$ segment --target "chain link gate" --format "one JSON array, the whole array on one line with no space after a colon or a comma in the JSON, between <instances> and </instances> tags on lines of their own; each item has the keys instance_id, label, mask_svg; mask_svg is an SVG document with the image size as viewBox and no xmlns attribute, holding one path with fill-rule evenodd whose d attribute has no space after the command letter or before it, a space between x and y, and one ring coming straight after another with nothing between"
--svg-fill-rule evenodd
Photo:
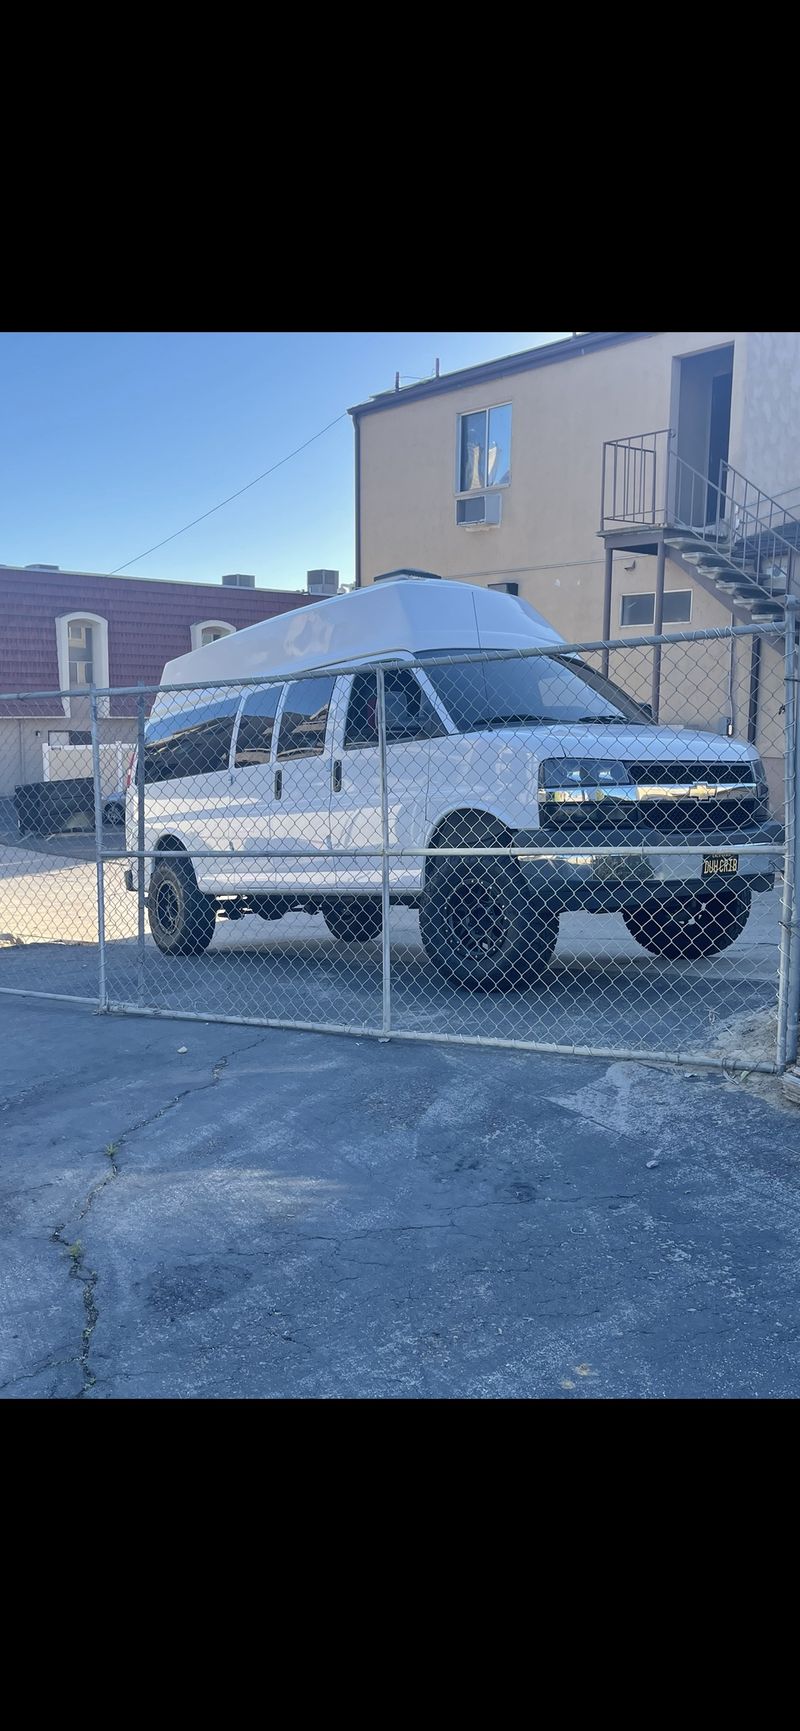
<instances>
[{"instance_id":1,"label":"chain link gate","mask_svg":"<svg viewBox=\"0 0 800 1731\"><path fill-rule=\"evenodd\" d=\"M776 1070L796 1058L800 951L796 891L798 748L795 614L790 621L513 651L446 650L297 675L187 687L0 696L0 992L89 1001L108 1011L628 1058Z\"/></svg>"}]
</instances>

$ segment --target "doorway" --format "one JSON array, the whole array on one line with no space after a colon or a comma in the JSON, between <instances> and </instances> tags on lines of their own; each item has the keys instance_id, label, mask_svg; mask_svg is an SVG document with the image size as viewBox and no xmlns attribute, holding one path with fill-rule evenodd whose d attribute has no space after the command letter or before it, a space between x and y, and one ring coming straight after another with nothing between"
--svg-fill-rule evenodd
<instances>
[{"instance_id":1,"label":"doorway","mask_svg":"<svg viewBox=\"0 0 800 1731\"><path fill-rule=\"evenodd\" d=\"M679 521L699 527L714 521L717 515L720 465L727 460L729 447L734 346L730 344L714 350L678 358L677 456L684 467L679 468L675 502ZM724 514L722 501L719 514Z\"/></svg>"}]
</instances>

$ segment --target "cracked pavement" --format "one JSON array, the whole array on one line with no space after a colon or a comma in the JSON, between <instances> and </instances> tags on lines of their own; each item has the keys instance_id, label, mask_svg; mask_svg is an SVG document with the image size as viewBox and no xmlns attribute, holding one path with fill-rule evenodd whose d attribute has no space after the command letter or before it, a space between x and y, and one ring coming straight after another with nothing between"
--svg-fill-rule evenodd
<instances>
[{"instance_id":1,"label":"cracked pavement","mask_svg":"<svg viewBox=\"0 0 800 1731\"><path fill-rule=\"evenodd\" d=\"M0 1394L4 1399L283 1398L793 1398L800 1389L797 1295L800 1240L800 1115L769 1090L659 1067L466 1048L399 1044L269 1030L95 1016L78 1006L7 1000L0 1003Z\"/></svg>"}]
</instances>

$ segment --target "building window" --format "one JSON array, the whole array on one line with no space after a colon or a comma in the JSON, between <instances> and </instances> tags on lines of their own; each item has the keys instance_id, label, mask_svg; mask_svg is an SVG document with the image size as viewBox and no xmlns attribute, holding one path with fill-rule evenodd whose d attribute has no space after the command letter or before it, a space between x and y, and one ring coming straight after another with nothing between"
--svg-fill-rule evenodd
<instances>
[{"instance_id":1,"label":"building window","mask_svg":"<svg viewBox=\"0 0 800 1731\"><path fill-rule=\"evenodd\" d=\"M193 650L206 646L234 632L235 628L230 623L219 620L208 620L191 625L191 646Z\"/></svg>"},{"instance_id":2,"label":"building window","mask_svg":"<svg viewBox=\"0 0 800 1731\"><path fill-rule=\"evenodd\" d=\"M48 743L51 748L65 748L69 746L75 746L92 745L91 731L78 731L72 730L68 731L48 730Z\"/></svg>"},{"instance_id":3,"label":"building window","mask_svg":"<svg viewBox=\"0 0 800 1731\"><path fill-rule=\"evenodd\" d=\"M621 598L620 622L621 626L653 626L655 616L655 596L652 592L627 595ZM692 603L692 591L665 591L663 601L663 625L678 623L689 623L691 619Z\"/></svg>"},{"instance_id":4,"label":"building window","mask_svg":"<svg viewBox=\"0 0 800 1731\"><path fill-rule=\"evenodd\" d=\"M456 492L462 494L511 484L511 404L506 404L460 415L458 423L458 463Z\"/></svg>"},{"instance_id":5,"label":"building window","mask_svg":"<svg viewBox=\"0 0 800 1731\"><path fill-rule=\"evenodd\" d=\"M109 686L108 623L104 618L90 614L64 615L56 619L59 682L62 694L68 689L74 693L73 697L62 695L64 714L69 717L81 691L88 691L91 686L105 687ZM108 714L108 698L101 698L98 703L99 714Z\"/></svg>"},{"instance_id":6,"label":"building window","mask_svg":"<svg viewBox=\"0 0 800 1731\"><path fill-rule=\"evenodd\" d=\"M68 626L69 678L70 687L89 686L93 684L93 626L85 621L71 620Z\"/></svg>"}]
</instances>

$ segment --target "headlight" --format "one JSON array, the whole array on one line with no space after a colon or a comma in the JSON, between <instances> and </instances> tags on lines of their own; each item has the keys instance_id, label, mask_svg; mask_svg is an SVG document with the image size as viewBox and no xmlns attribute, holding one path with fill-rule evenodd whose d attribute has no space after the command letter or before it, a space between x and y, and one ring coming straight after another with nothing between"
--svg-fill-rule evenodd
<instances>
[{"instance_id":1,"label":"headlight","mask_svg":"<svg viewBox=\"0 0 800 1731\"><path fill-rule=\"evenodd\" d=\"M587 759L563 758L546 760L540 766L540 799L581 802L602 796L605 790L632 785L626 766L615 759Z\"/></svg>"}]
</instances>

